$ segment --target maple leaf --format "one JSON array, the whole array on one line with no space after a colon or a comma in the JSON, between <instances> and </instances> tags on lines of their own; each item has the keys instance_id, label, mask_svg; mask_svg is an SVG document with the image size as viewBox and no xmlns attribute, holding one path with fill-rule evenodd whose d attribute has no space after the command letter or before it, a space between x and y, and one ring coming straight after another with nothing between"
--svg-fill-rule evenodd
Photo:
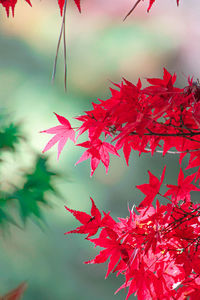
<instances>
[{"instance_id":1,"label":"maple leaf","mask_svg":"<svg viewBox=\"0 0 200 300\"><path fill-rule=\"evenodd\" d=\"M109 143L105 142L103 142L99 139L98 139L94 141L87 141L77 145L83 147L88 148L88 150L86 150L76 164L76 165L81 162L90 158L91 158L91 177L98 166L99 164L101 160L104 165L106 170L106 174L108 171L110 159L109 156L109 152L115 155L120 156L114 146Z\"/></svg>"},{"instance_id":2,"label":"maple leaf","mask_svg":"<svg viewBox=\"0 0 200 300\"><path fill-rule=\"evenodd\" d=\"M141 192L145 194L146 196L142 202L140 203L139 208L145 207L151 205L155 197L159 192L161 186L164 179L165 174L166 166L165 166L162 173L160 182L159 179L149 171L148 170L149 178L149 184L144 184L136 186L137 188L141 190Z\"/></svg>"},{"instance_id":3,"label":"maple leaf","mask_svg":"<svg viewBox=\"0 0 200 300\"><path fill-rule=\"evenodd\" d=\"M154 96L157 94L161 95L163 94L170 93L168 92L172 93L176 91L181 91L173 86L176 80L176 76L175 72L172 76L164 67L163 69L163 79L157 78L148 78L147 81L149 83L152 85L144 89L143 92L145 92L147 94ZM166 107L166 99L165 102L164 102ZM160 106L158 101L159 108L161 105ZM159 100L161 100L160 98ZM168 103L167 104L168 106Z\"/></svg>"},{"instance_id":4,"label":"maple leaf","mask_svg":"<svg viewBox=\"0 0 200 300\"><path fill-rule=\"evenodd\" d=\"M55 113L56 116L58 120L61 125L56 126L46 130L40 131L40 133L54 134L56 135L52 138L50 140L47 144L42 152L44 152L43 153L47 151L51 148L58 142L58 152L57 159L59 159L59 157L68 139L71 139L75 144L75 133L70 124L68 120L62 116L59 115Z\"/></svg>"},{"instance_id":5,"label":"maple leaf","mask_svg":"<svg viewBox=\"0 0 200 300\"><path fill-rule=\"evenodd\" d=\"M80 12L81 12L80 1L81 0L74 0L75 4L76 4L79 11Z\"/></svg>"},{"instance_id":6,"label":"maple leaf","mask_svg":"<svg viewBox=\"0 0 200 300\"><path fill-rule=\"evenodd\" d=\"M95 235L99 228L101 223L101 214L97 207L96 206L93 199L91 198L90 198L92 203L91 214L91 215L88 214L84 212L78 211L71 209L66 206L65 207L69 212L73 214L76 219L83 225L71 231L64 233L67 234L75 233L84 234L88 234L87 238L91 236Z\"/></svg>"},{"instance_id":7,"label":"maple leaf","mask_svg":"<svg viewBox=\"0 0 200 300\"><path fill-rule=\"evenodd\" d=\"M20 300L23 295L25 290L26 290L27 286L26 282L21 283L17 288L16 288L12 290L5 295L4 296L0 296L0 300Z\"/></svg>"},{"instance_id":8,"label":"maple leaf","mask_svg":"<svg viewBox=\"0 0 200 300\"><path fill-rule=\"evenodd\" d=\"M98 255L92 260L85 262L85 264L91 264L102 263L106 262L109 257L110 259L108 266L108 269L105 277L106 279L119 261L121 256L121 250L119 244L116 243L111 241L111 240L105 239L101 242L105 242L105 240L106 240L107 244L109 244L108 248L104 250L100 251L99 255ZM94 238L91 242L98 243Z\"/></svg>"},{"instance_id":9,"label":"maple leaf","mask_svg":"<svg viewBox=\"0 0 200 300\"><path fill-rule=\"evenodd\" d=\"M9 16L10 9L11 7L13 18L14 16L14 12L15 6L17 2L17 0L0 0L0 5L1 3L4 8L5 8L6 12L8 18ZM24 0L31 6L33 5L31 3L30 0Z\"/></svg>"},{"instance_id":10,"label":"maple leaf","mask_svg":"<svg viewBox=\"0 0 200 300\"><path fill-rule=\"evenodd\" d=\"M149 1L149 5L147 11L148 12L149 12L152 6L155 1L156 0L151 0Z\"/></svg>"},{"instance_id":11,"label":"maple leaf","mask_svg":"<svg viewBox=\"0 0 200 300\"><path fill-rule=\"evenodd\" d=\"M60 10L61 17L63 13L63 9L64 7L65 1L68 1L66 0L58 0L58 3ZM81 13L80 0L74 0L75 3L80 13Z\"/></svg>"},{"instance_id":12,"label":"maple leaf","mask_svg":"<svg viewBox=\"0 0 200 300\"><path fill-rule=\"evenodd\" d=\"M199 129L200 127L200 102L198 102L194 104L193 111L193 116L196 123Z\"/></svg>"},{"instance_id":13,"label":"maple leaf","mask_svg":"<svg viewBox=\"0 0 200 300\"><path fill-rule=\"evenodd\" d=\"M166 299L187 299L183 296L189 296L194 300L199 298L200 283L199 274L200 276L199 257L200 249L198 248L200 231L199 220L200 205L196 204L186 203L175 206L171 203L166 206L160 206L158 201L155 208L151 205L147 209L143 208L137 209L138 213L130 210L130 216L125 219L118 218L119 222L112 221L109 215L103 214L107 219L106 223L102 224L103 219L98 226L101 230L99 237L88 240L98 246L103 248L95 258L84 263L87 264L97 264L104 263L109 260L106 277L112 272L117 272L117 277L120 273L125 276L125 283L117 290L129 288L126 300L133 294L137 295L138 300ZM77 216L83 223L82 215ZM89 233L87 231L82 233Z\"/></svg>"},{"instance_id":14,"label":"maple leaf","mask_svg":"<svg viewBox=\"0 0 200 300\"><path fill-rule=\"evenodd\" d=\"M99 246L107 249L100 251L99 255L98 255L93 259L86 262L84 263L86 264L90 264L103 263L109 258L110 260L108 266L107 272L105 278L107 278L109 274L110 274L117 264L122 256L123 256L123 250L125 250L119 239L119 238L118 234L112 229L107 227L101 231L99 238L92 239L88 239L95 244L95 248L97 246Z\"/></svg>"},{"instance_id":15,"label":"maple leaf","mask_svg":"<svg viewBox=\"0 0 200 300\"><path fill-rule=\"evenodd\" d=\"M180 201L189 202L191 201L190 192L193 191L200 191L200 189L195 186L196 185L191 184L196 174L194 174L187 176L184 180L184 174L181 168L180 169L180 170L178 178L178 185L167 185L167 186L169 189L165 194L164 196L168 196L171 195L172 197L172 202L173 200L176 204Z\"/></svg>"},{"instance_id":16,"label":"maple leaf","mask_svg":"<svg viewBox=\"0 0 200 300\"><path fill-rule=\"evenodd\" d=\"M190 158L189 163L186 169L197 167L199 167L200 166L200 152L198 156L197 156L193 153L192 152ZM200 168L198 168L197 173L196 171L196 176L195 181L196 183L199 179L200 181Z\"/></svg>"}]
</instances>

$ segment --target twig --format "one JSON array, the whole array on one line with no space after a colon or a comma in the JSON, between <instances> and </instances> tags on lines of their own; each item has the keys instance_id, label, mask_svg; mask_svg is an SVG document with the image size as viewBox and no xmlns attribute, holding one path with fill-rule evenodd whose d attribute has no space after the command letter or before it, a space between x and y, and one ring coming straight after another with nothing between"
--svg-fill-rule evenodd
<instances>
[{"instance_id":1,"label":"twig","mask_svg":"<svg viewBox=\"0 0 200 300\"><path fill-rule=\"evenodd\" d=\"M200 148L196 149L194 149L188 150L190 149L183 151L169 151L171 150L167 151L166 152L166 153L171 154L177 154L188 153L193 152L200 151ZM154 150L154 152L158 153L162 153L165 151L161 150ZM145 148L145 150L150 152L153 151L149 148Z\"/></svg>"},{"instance_id":2,"label":"twig","mask_svg":"<svg viewBox=\"0 0 200 300\"><path fill-rule=\"evenodd\" d=\"M66 89L66 77L67 72L66 59L66 47L65 30L65 22L66 12L67 0L65 0L63 12L63 15L61 27L58 41L57 45L56 54L54 62L53 70L52 75L52 83L54 83L56 72L57 62L59 50L62 36L63 33L64 49L64 58L65 80L65 91Z\"/></svg>"},{"instance_id":3,"label":"twig","mask_svg":"<svg viewBox=\"0 0 200 300\"><path fill-rule=\"evenodd\" d=\"M64 22L63 31L63 35L64 51L64 82L65 92L67 89L67 66L66 51L66 40L65 25L66 9L67 4L67 0L65 0L64 14L63 17Z\"/></svg>"},{"instance_id":4,"label":"twig","mask_svg":"<svg viewBox=\"0 0 200 300\"><path fill-rule=\"evenodd\" d=\"M127 18L134 10L141 1L142 0L137 0L137 1L134 5L133 7L128 13L123 20L124 22Z\"/></svg>"},{"instance_id":5,"label":"twig","mask_svg":"<svg viewBox=\"0 0 200 300\"><path fill-rule=\"evenodd\" d=\"M187 132L189 133L184 132L170 133L164 133L152 132L150 129L146 128L149 133L145 133L142 135L152 136L150 135L157 136L168 136L175 137L179 136L186 137L192 137L198 135L200 135L200 132ZM131 134L137 134L136 132L132 132Z\"/></svg>"}]
</instances>

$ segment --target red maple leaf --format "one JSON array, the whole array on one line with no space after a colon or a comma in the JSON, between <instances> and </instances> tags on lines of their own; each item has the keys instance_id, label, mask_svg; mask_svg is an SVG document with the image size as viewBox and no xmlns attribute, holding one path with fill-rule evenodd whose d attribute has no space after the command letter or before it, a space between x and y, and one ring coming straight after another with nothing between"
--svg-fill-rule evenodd
<instances>
[{"instance_id":1,"label":"red maple leaf","mask_svg":"<svg viewBox=\"0 0 200 300\"><path fill-rule=\"evenodd\" d=\"M9 16L10 9L11 7L13 18L14 16L14 9L17 2L17 0L0 0L0 5L1 3L4 8L5 8L6 12L8 18ZM31 6L33 5L31 3L30 0L24 0Z\"/></svg>"},{"instance_id":2,"label":"red maple leaf","mask_svg":"<svg viewBox=\"0 0 200 300\"><path fill-rule=\"evenodd\" d=\"M91 158L91 177L98 166L99 164L101 160L104 165L106 170L106 174L108 171L110 159L109 156L109 152L115 155L120 156L114 146L106 142L103 142L99 139L98 139L94 141L87 141L77 145L83 147L88 148L88 150L86 150L76 164L88 159Z\"/></svg>"},{"instance_id":3,"label":"red maple leaf","mask_svg":"<svg viewBox=\"0 0 200 300\"><path fill-rule=\"evenodd\" d=\"M27 286L26 282L21 283L17 288L16 288L12 290L5 295L4 296L0 296L0 300L20 300L23 295L25 290L26 290Z\"/></svg>"},{"instance_id":4,"label":"red maple leaf","mask_svg":"<svg viewBox=\"0 0 200 300\"><path fill-rule=\"evenodd\" d=\"M100 251L99 255L98 255L93 259L86 262L84 263L89 264L104 263L109 257L110 259L107 271L105 278L107 278L110 273L115 267L119 261L121 257L123 252L122 251L123 249L116 233L116 232L109 228L104 228L101 232L99 238L93 239L89 239L91 242L95 244L95 248L97 246L99 246L107 249Z\"/></svg>"},{"instance_id":5,"label":"red maple leaf","mask_svg":"<svg viewBox=\"0 0 200 300\"><path fill-rule=\"evenodd\" d=\"M61 17L63 13L63 9L64 7L65 1L68 1L66 0L58 0L58 4L60 8ZM80 0L74 0L75 3L80 13L81 13Z\"/></svg>"},{"instance_id":6,"label":"red maple leaf","mask_svg":"<svg viewBox=\"0 0 200 300\"><path fill-rule=\"evenodd\" d=\"M200 166L200 153L196 152L196 155L195 153L191 153L190 156L189 164L188 165L186 169L197 167L199 167ZM197 173L196 171L196 176L195 181L196 183L199 179L200 181L200 168L198 168Z\"/></svg>"},{"instance_id":7,"label":"red maple leaf","mask_svg":"<svg viewBox=\"0 0 200 300\"><path fill-rule=\"evenodd\" d=\"M80 12L81 12L80 1L81 0L74 0L76 5L77 5L77 7L79 11Z\"/></svg>"},{"instance_id":8,"label":"red maple leaf","mask_svg":"<svg viewBox=\"0 0 200 300\"><path fill-rule=\"evenodd\" d=\"M83 225L75 229L65 233L66 234L76 233L83 234L88 234L87 238L96 234L100 226L101 222L101 214L97 207L96 206L92 198L90 198L92 203L91 214L91 215L88 214L84 212L78 211L71 209L66 206L65 207L69 212L73 214L76 219Z\"/></svg>"},{"instance_id":9,"label":"red maple leaf","mask_svg":"<svg viewBox=\"0 0 200 300\"><path fill-rule=\"evenodd\" d=\"M172 202L173 200L176 204L180 201L189 202L191 201L190 192L193 191L200 191L200 189L195 186L196 185L191 184L196 174L194 174L187 176L184 180L184 174L181 168L180 169L180 170L178 178L178 185L167 185L167 186L169 189L165 194L164 196L168 196L171 195L172 197Z\"/></svg>"},{"instance_id":10,"label":"red maple leaf","mask_svg":"<svg viewBox=\"0 0 200 300\"><path fill-rule=\"evenodd\" d=\"M149 0L149 5L147 11L148 12L149 12L152 6L155 1L156 0Z\"/></svg>"},{"instance_id":11,"label":"red maple leaf","mask_svg":"<svg viewBox=\"0 0 200 300\"><path fill-rule=\"evenodd\" d=\"M141 190L141 192L145 194L146 196L142 202L140 203L139 208L145 207L151 205L154 199L159 192L161 186L164 179L166 167L164 167L161 177L161 178L160 182L159 179L149 171L148 170L149 178L149 183L136 186L137 188Z\"/></svg>"},{"instance_id":12,"label":"red maple leaf","mask_svg":"<svg viewBox=\"0 0 200 300\"><path fill-rule=\"evenodd\" d=\"M75 141L75 133L70 124L68 120L62 116L59 115L55 113L56 116L61 125L56 126L46 130L40 131L40 133L55 134L54 137L50 139L50 140L47 144L42 152L44 152L43 153L47 151L51 148L57 143L58 143L58 152L57 159L59 159L60 154L68 139L71 139L74 143Z\"/></svg>"}]
</instances>

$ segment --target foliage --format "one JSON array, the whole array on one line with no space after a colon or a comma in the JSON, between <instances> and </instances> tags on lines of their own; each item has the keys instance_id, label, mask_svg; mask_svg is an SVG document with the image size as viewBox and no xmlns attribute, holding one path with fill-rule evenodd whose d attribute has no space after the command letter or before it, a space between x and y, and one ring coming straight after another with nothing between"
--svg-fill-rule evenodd
<instances>
[{"instance_id":1,"label":"foliage","mask_svg":"<svg viewBox=\"0 0 200 300\"><path fill-rule=\"evenodd\" d=\"M120 155L116 152L122 148L127 165L129 164L129 159L131 151L138 151L139 154L151 152L152 156L157 151L161 151L163 154L170 153L170 149L174 147L178 150L171 153L180 155L180 163L187 152L190 156L188 168L199 167L200 163L200 116L199 112L200 104L200 89L199 85L189 78L188 83L184 88L175 87L176 74L172 75L164 68L163 79L146 79L151 86L143 88L140 79L136 85L126 80L115 86L119 89L111 89L111 98L104 101L99 99L99 103L93 103L93 110L87 111L84 115L74 118L83 124L75 129L78 134L76 139L85 132L87 132L89 140L83 143L76 145L87 148L79 162L91 158L91 176L101 160L107 171L109 164L109 158L108 151L116 155ZM67 137L72 128L69 124L69 129L62 135ZM196 173L196 182L199 178L200 174L198 170Z\"/></svg>"},{"instance_id":2,"label":"foliage","mask_svg":"<svg viewBox=\"0 0 200 300\"><path fill-rule=\"evenodd\" d=\"M109 260L106 277L111 273L122 274L125 278L125 282L117 291L123 289L128 289L126 300L134 293L138 296L138 300L165 299L189 299L199 299L200 253L199 240L200 242L200 204L193 204L192 202L174 201L172 196L168 205L161 205L157 199L156 208L152 205L143 208L131 209L127 218L118 218L117 222L107 213L103 212L103 217L92 200L91 216L82 212L72 210L66 207L76 218L83 225L72 231L66 232L66 234L73 233L87 234L89 235L85 238L96 246L103 248L95 258L84 263L87 264L97 264L104 263ZM152 190L152 198L160 194L156 186ZM99 236L92 239L90 237L96 234L98 230ZM166 194L161 196L166 198Z\"/></svg>"},{"instance_id":3,"label":"foliage","mask_svg":"<svg viewBox=\"0 0 200 300\"><path fill-rule=\"evenodd\" d=\"M18 225L11 215L7 211L14 205L15 209L18 209L22 222L23 220L24 225L29 217L30 218L39 225L38 221L43 218L41 210L41 206L49 206L49 202L46 194L50 192L57 195L57 191L56 191L52 182L52 178L58 176L58 174L54 173L48 165L47 159L39 155L37 155L35 164L32 172L28 171L23 174L23 179L24 183L22 186L18 186L12 185L11 191L2 193L0 200L0 206L1 204L0 213L0 224L6 228L8 222Z\"/></svg>"},{"instance_id":4,"label":"foliage","mask_svg":"<svg viewBox=\"0 0 200 300\"><path fill-rule=\"evenodd\" d=\"M11 7L12 14L14 18L14 13L15 5L17 4L17 0L0 0L0 4L4 7L6 11L7 17L9 17L10 9ZM63 11L64 5L67 0L58 0L58 4L60 9L61 16L63 13ZM80 12L81 12L80 1L81 0L74 0L75 3L79 11ZM33 5L31 3L30 0L24 0L31 6Z\"/></svg>"},{"instance_id":5,"label":"foliage","mask_svg":"<svg viewBox=\"0 0 200 300\"><path fill-rule=\"evenodd\" d=\"M48 159L43 157L40 155L35 155L35 162L32 170L27 170L21 177L21 181L24 183L18 186L13 183L8 185L10 186L9 191L1 189L0 204L0 224L3 229L7 228L8 222L17 225L16 220L12 216L11 210L15 207L15 210L19 210L20 216L24 224L30 216L35 221L42 218L41 205L46 206L50 205L47 199L46 193L50 192L54 194L58 194L53 185L53 177L58 177L58 174L52 171L52 170L48 165ZM3 153L8 151L17 152L17 145L21 146L20 145L21 141L25 139L21 131L20 125L16 125L8 122L9 117L2 114L0 117L0 152L3 162Z\"/></svg>"},{"instance_id":6,"label":"foliage","mask_svg":"<svg viewBox=\"0 0 200 300\"><path fill-rule=\"evenodd\" d=\"M11 8L13 17L14 17L14 12L15 6L17 2L17 0L0 0L0 4L5 8L7 16L9 17L10 8ZM65 3L67 3L67 0L58 0L58 4L60 9L61 16L62 16L64 9ZM125 19L132 13L137 6L142 0L137 0L133 7L126 16ZM80 0L74 0L75 3L79 11L80 13L81 11ZM149 4L148 7L147 12L149 12L152 6L156 0L149 0ZM24 0L31 6L32 6L30 0ZM176 0L178 6L180 0Z\"/></svg>"},{"instance_id":7,"label":"foliage","mask_svg":"<svg viewBox=\"0 0 200 300\"><path fill-rule=\"evenodd\" d=\"M0 151L1 155L4 151L15 151L16 149L17 143L18 145L20 141L20 137L22 137L20 130L20 126L18 124L10 123L9 124L7 120L8 118L6 115L2 114L0 114Z\"/></svg>"},{"instance_id":8,"label":"foliage","mask_svg":"<svg viewBox=\"0 0 200 300\"><path fill-rule=\"evenodd\" d=\"M153 155L156 151L178 155L180 166L184 155L190 155L188 167L193 169L193 174L184 178L184 173L180 167L177 185L168 185L166 193L161 193L165 174L165 166L160 180L149 171L149 183L136 187L146 196L137 208L129 211L130 216L125 219L119 218L117 223L109 214L104 212L102 216L92 200L91 215L67 208L69 212L73 214L82 225L76 229L65 234L73 233L88 234L86 239L95 245L104 248L95 258L85 263L97 264L109 261L106 277L112 272L125 276L125 281L121 288L129 289L126 300L133 294L137 295L139 300L162 299L196 299L200 297L200 270L198 266L200 262L200 234L199 230L200 204L194 204L191 200L191 191L200 191L200 189L193 184L193 180L199 181L200 153L200 117L199 113L200 95L200 88L198 82L194 82L193 78L188 78L188 84L183 88L175 87L176 74L171 75L165 68L162 80L158 78L147 79L150 86L143 88L140 79L135 85L125 79L119 84L114 84L118 89L111 89L111 97L105 101L101 100L97 103L93 103L93 109L74 119L81 121L81 126L76 127L77 138L87 131L89 140L76 145L87 148L78 162L91 158L91 177L101 160L107 171L109 166L109 152L119 156L118 152L122 147L127 166L131 151L137 151L141 154L149 152ZM67 139L72 130L68 120L63 117L67 127L66 131L62 131L62 139ZM170 202L166 205L161 205L161 201L158 196ZM55 128L43 132L55 134ZM99 237L91 239L98 231ZM156 198L156 208L152 205ZM199 167L195 171L193 167ZM51 149L46 146L45 150Z\"/></svg>"},{"instance_id":9,"label":"foliage","mask_svg":"<svg viewBox=\"0 0 200 300\"><path fill-rule=\"evenodd\" d=\"M54 145L57 143L58 143L58 158L57 156L58 160L60 155L62 151L62 150L66 143L68 139L71 139L74 143L75 141L75 134L73 129L72 129L70 124L68 120L65 118L57 114L55 114L58 120L61 125L51 128L47 130L41 131L41 133L54 134L56 135L48 142L43 151L43 153L47 151Z\"/></svg>"},{"instance_id":10,"label":"foliage","mask_svg":"<svg viewBox=\"0 0 200 300\"><path fill-rule=\"evenodd\" d=\"M192 174L185 177L182 168L180 168L177 185L166 184L167 190L164 194L161 190L165 177L165 166L160 179L149 171L149 182L137 187L146 196L137 208L130 209L128 218L118 218L117 222L110 216L110 212L101 214L92 199L91 215L66 207L82 225L66 234L76 233L87 234L86 239L95 245L103 248L95 258L86 262L88 264L96 264L103 263L109 260L106 277L111 273L120 274L125 277L124 284L117 290L128 289L126 300L133 294L137 295L139 300L162 299L175 299L179 300L200 298L200 249L200 204L192 203L191 192L200 190L193 182L199 183L200 177L200 84L189 77L186 86L181 88L175 86L176 74L171 75L165 68L163 78L151 78L147 79L149 86L143 88L139 78L136 85L124 79L120 84L114 84L117 88L111 90L111 97L105 101L101 100L97 103L93 103L93 109L74 119L82 122L81 126L73 128L65 117L55 114L60 124L56 126L40 132L54 135L43 149L45 153L58 142L58 159L68 139L72 140L76 145L87 148L77 163L91 158L91 177L101 161L108 173L110 160L109 153L119 156L118 152L121 148L128 166L131 151L138 151L139 154L161 152L163 156L167 153L179 156L179 164L188 153L189 161L187 169L192 169ZM3 224L5 220L15 224L14 220L4 210L5 204L18 202L20 209L20 214L24 224L29 216L41 218L39 203L47 205L45 195L47 191L55 192L50 178L55 175L46 166L46 162L42 157L38 157L33 173L24 173L24 183L22 187L14 186L11 192L2 194L0 213L0 223ZM63 19L56 54L53 75L54 80L59 47L62 35L64 40L65 81L66 83L66 62L65 17L67 0L57 0ZM12 125L2 132L2 149L13 149L18 140L17 129ZM5 9L8 17L10 6L14 16L14 8L17 0L0 0ZM79 136L87 132L89 139L80 144L76 144ZM125 18L129 16L142 0L138 0ZM149 0L148 12L156 0ZM168 205L161 205L162 198L168 201ZM80 12L80 0L74 0ZM10 136L14 139L10 144L6 139ZM75 129L78 134L75 138ZM176 0L178 6L180 0Z\"/></svg>"}]
</instances>

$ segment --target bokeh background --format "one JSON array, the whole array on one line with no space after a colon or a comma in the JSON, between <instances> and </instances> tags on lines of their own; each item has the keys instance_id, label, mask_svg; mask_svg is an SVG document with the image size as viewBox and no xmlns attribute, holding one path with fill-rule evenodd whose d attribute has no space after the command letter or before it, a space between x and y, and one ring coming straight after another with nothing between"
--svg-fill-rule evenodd
<instances>
[{"instance_id":1,"label":"bokeh background","mask_svg":"<svg viewBox=\"0 0 200 300\"><path fill-rule=\"evenodd\" d=\"M109 97L109 88L113 82L119 82L123 77L135 83L139 76L145 85L145 78L162 76L163 67L178 74L177 85L184 86L189 75L199 78L200 62L200 2L196 0L182 0L178 9L175 0L156 1L149 14L146 13L147 1L142 2L128 19L123 23L123 18L133 5L133 0L83 0L81 16L72 0L68 1L66 21L68 75L67 84L67 93L64 92L64 69L62 45L59 55L55 84L51 85L51 76L61 22L57 1L32 1L32 8L24 1L19 0L15 9L15 17L8 19L2 7L0 25L0 111L7 116L9 122L20 125L23 138L12 152L2 151L0 164L1 192L9 192L15 185L22 190L26 187L24 173L30 174L34 168L37 154L41 152L50 136L39 134L40 130L46 129L57 124L53 111L65 116L74 124L78 124L72 118L91 108L91 102ZM125 163L123 158L111 158L111 166L107 176L103 167L100 165L91 179L89 160L75 167L75 163L83 152L69 141L57 163L56 147L42 157L48 158L48 168L57 175L51 183L58 194L47 191L45 196L49 205L41 207L44 225L38 225L34 218L27 218L25 225L18 216L19 204L10 207L11 215L21 223L18 227L8 223L9 229L1 229L0 248L0 295L2 295L26 279L28 288L24 295L24 300L83 300L94 299L98 300L125 299L125 290L114 296L115 291L121 284L124 278L115 278L114 274L104 281L106 265L84 265L83 262L94 256L98 252L81 236L64 236L64 232L73 229L78 223L65 211L64 204L72 208L87 211L91 210L89 198L91 195L100 209L106 211L111 210L113 217L126 217L128 209L142 200L142 195L135 186L148 181L148 169L157 176L167 164L166 180L169 184L176 183L179 166L177 157L167 155L164 159L159 153L152 157L144 155L139 158L137 154L132 154L129 168ZM38 175L37 189L41 188Z\"/></svg>"}]
</instances>

